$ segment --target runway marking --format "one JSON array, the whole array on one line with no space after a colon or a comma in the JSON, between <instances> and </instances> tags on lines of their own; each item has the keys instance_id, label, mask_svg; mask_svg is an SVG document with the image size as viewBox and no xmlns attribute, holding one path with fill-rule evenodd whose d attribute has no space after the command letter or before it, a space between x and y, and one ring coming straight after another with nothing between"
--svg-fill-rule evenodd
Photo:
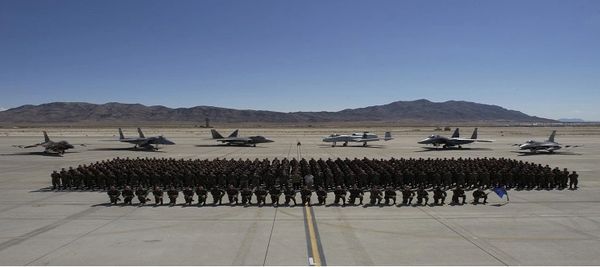
<instances>
[{"instance_id":1,"label":"runway marking","mask_svg":"<svg viewBox=\"0 0 600 267\"><path fill-rule=\"evenodd\" d=\"M418 207L421 211L430 216L444 226L478 248L482 251L490 256L499 262L503 265L507 266L520 265L521 263L510 255L490 244L484 240L472 234L457 224L452 223L439 216L433 214L420 207Z\"/></svg>"},{"instance_id":2,"label":"runway marking","mask_svg":"<svg viewBox=\"0 0 600 267\"><path fill-rule=\"evenodd\" d=\"M270 245L272 238L273 233L276 220L278 208L276 208L275 211L274 218L273 216L273 221L270 233L269 238L266 249L265 254L264 260L263 263L263 267L264 265L265 267Z\"/></svg>"},{"instance_id":3,"label":"runway marking","mask_svg":"<svg viewBox=\"0 0 600 267\"><path fill-rule=\"evenodd\" d=\"M113 219L109 220L105 223L85 233L80 235L76 238L50 251L32 260L25 264L27 266L31 265L42 259L47 256L55 252L68 246L86 236L94 232L103 228L108 225L117 221L126 216L130 215L135 211L138 209L132 209L132 210ZM37 264L35 265L39 265L41 264ZM47 265L49 264L44 264Z\"/></svg>"},{"instance_id":4,"label":"runway marking","mask_svg":"<svg viewBox=\"0 0 600 267\"><path fill-rule=\"evenodd\" d=\"M29 239L49 231L69 222L77 219L97 211L101 207L92 207L85 210L74 214L50 224L39 228L27 233L17 237L11 239L0 244L0 251L4 250L8 248L19 244Z\"/></svg>"},{"instance_id":5,"label":"runway marking","mask_svg":"<svg viewBox=\"0 0 600 267\"><path fill-rule=\"evenodd\" d=\"M318 266L326 266L326 262L322 247L318 230L315 217L313 214L314 212L313 207L305 206L303 210L304 214L305 230L306 232L308 257L309 265Z\"/></svg>"}]
</instances>

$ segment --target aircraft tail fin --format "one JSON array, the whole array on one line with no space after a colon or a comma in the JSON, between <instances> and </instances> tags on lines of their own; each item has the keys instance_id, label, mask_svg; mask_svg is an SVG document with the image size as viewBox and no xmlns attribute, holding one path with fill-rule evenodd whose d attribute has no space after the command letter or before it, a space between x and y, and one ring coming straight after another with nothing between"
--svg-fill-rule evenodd
<instances>
[{"instance_id":1,"label":"aircraft tail fin","mask_svg":"<svg viewBox=\"0 0 600 267\"><path fill-rule=\"evenodd\" d=\"M219 132L214 129L211 129L212 138L215 139L223 139L223 137Z\"/></svg>"},{"instance_id":2,"label":"aircraft tail fin","mask_svg":"<svg viewBox=\"0 0 600 267\"><path fill-rule=\"evenodd\" d=\"M385 132L384 136L384 140L386 141L394 139L393 138L391 134L391 132L387 131L389 132Z\"/></svg>"},{"instance_id":3,"label":"aircraft tail fin","mask_svg":"<svg viewBox=\"0 0 600 267\"><path fill-rule=\"evenodd\" d=\"M121 128L118 128L119 134L119 139L124 139L125 138Z\"/></svg>"},{"instance_id":4,"label":"aircraft tail fin","mask_svg":"<svg viewBox=\"0 0 600 267\"><path fill-rule=\"evenodd\" d=\"M237 137L238 135L238 129L235 130L235 131L231 133L228 137L231 138Z\"/></svg>"},{"instance_id":5,"label":"aircraft tail fin","mask_svg":"<svg viewBox=\"0 0 600 267\"><path fill-rule=\"evenodd\" d=\"M45 142L49 142L50 140L48 136L46 131L43 131L44 139Z\"/></svg>"},{"instance_id":6,"label":"aircraft tail fin","mask_svg":"<svg viewBox=\"0 0 600 267\"><path fill-rule=\"evenodd\" d=\"M145 138L145 136L142 131L141 128L137 128L139 135L140 138Z\"/></svg>"},{"instance_id":7,"label":"aircraft tail fin","mask_svg":"<svg viewBox=\"0 0 600 267\"><path fill-rule=\"evenodd\" d=\"M556 130L553 130L553 131L550 136L549 135L548 141L552 142L556 142L553 140L555 140Z\"/></svg>"},{"instance_id":8,"label":"aircraft tail fin","mask_svg":"<svg viewBox=\"0 0 600 267\"><path fill-rule=\"evenodd\" d=\"M472 134L471 139L477 139L478 135L477 130L478 132L478 128L475 128Z\"/></svg>"},{"instance_id":9,"label":"aircraft tail fin","mask_svg":"<svg viewBox=\"0 0 600 267\"><path fill-rule=\"evenodd\" d=\"M451 138L459 138L459 128L456 128L456 129L452 135Z\"/></svg>"}]
</instances>

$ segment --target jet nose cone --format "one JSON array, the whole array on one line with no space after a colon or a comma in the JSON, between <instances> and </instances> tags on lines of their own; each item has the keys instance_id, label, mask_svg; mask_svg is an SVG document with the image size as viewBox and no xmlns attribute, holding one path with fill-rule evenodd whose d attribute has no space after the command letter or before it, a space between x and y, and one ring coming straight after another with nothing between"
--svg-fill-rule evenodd
<instances>
[{"instance_id":1,"label":"jet nose cone","mask_svg":"<svg viewBox=\"0 0 600 267\"><path fill-rule=\"evenodd\" d=\"M267 138L266 140L265 138L266 142L270 143L271 142L275 142L272 140Z\"/></svg>"},{"instance_id":2,"label":"jet nose cone","mask_svg":"<svg viewBox=\"0 0 600 267\"><path fill-rule=\"evenodd\" d=\"M417 142L420 144L428 144L430 141L430 139L424 139L420 141Z\"/></svg>"}]
</instances>

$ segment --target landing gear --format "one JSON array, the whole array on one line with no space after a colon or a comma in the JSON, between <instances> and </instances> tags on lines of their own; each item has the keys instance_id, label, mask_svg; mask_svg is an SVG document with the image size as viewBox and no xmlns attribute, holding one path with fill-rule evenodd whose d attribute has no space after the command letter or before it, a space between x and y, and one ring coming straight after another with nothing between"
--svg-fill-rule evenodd
<instances>
[{"instance_id":1,"label":"landing gear","mask_svg":"<svg viewBox=\"0 0 600 267\"><path fill-rule=\"evenodd\" d=\"M462 149L462 146L459 145L458 148L461 149Z\"/></svg>"},{"instance_id":2,"label":"landing gear","mask_svg":"<svg viewBox=\"0 0 600 267\"><path fill-rule=\"evenodd\" d=\"M367 142L363 142L363 147L366 147L367 146Z\"/></svg>"},{"instance_id":3,"label":"landing gear","mask_svg":"<svg viewBox=\"0 0 600 267\"><path fill-rule=\"evenodd\" d=\"M348 143L347 141L343 143L344 148L345 147L349 144Z\"/></svg>"}]
</instances>

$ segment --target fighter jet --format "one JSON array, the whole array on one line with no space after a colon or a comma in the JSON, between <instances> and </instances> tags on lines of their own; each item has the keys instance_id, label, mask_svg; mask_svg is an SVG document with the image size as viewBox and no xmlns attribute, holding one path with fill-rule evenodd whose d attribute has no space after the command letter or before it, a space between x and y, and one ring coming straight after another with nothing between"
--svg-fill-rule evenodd
<instances>
[{"instance_id":1,"label":"fighter jet","mask_svg":"<svg viewBox=\"0 0 600 267\"><path fill-rule=\"evenodd\" d=\"M347 146L349 142L363 143L363 146L367 146L368 142L378 141L382 140L375 134L367 132L361 133L354 133L350 135L345 135L333 134L329 136L322 139L323 142L328 142L332 143L332 147L335 147L337 142L343 142L342 146ZM388 141L393 139L390 132L385 132L383 140Z\"/></svg>"},{"instance_id":2,"label":"fighter jet","mask_svg":"<svg viewBox=\"0 0 600 267\"><path fill-rule=\"evenodd\" d=\"M74 146L70 144L66 141L63 141L55 142L49 139L49 138L46 131L43 131L44 138L44 142L39 143L31 145L24 146L18 145L14 147L25 148L39 147L38 146L44 147L44 153L53 154L57 154L62 155L64 154L66 150L75 148L74 147ZM81 144L81 146L86 146L83 144Z\"/></svg>"},{"instance_id":3,"label":"fighter jet","mask_svg":"<svg viewBox=\"0 0 600 267\"><path fill-rule=\"evenodd\" d=\"M475 128L471 137L472 138L460 138L459 133L459 128L456 128L453 134L450 138L438 135L432 135L427 138L422 140L417 143L422 144L430 144L434 146L434 147L438 147L442 144L442 148L447 148L451 147L456 146L460 149L462 145L469 144L475 142L493 142L493 140L486 140L477 138L477 128Z\"/></svg>"},{"instance_id":4,"label":"fighter jet","mask_svg":"<svg viewBox=\"0 0 600 267\"><path fill-rule=\"evenodd\" d=\"M217 141L229 145L246 146L251 145L256 148L256 144L263 143L269 143L274 141L264 137L265 136L256 136L242 137L238 137L238 130L235 131L226 138L225 138L219 133L215 130L211 128L211 133L213 138Z\"/></svg>"},{"instance_id":5,"label":"fighter jet","mask_svg":"<svg viewBox=\"0 0 600 267\"><path fill-rule=\"evenodd\" d=\"M137 128L139 137L135 138L126 138L123 133L121 128L119 128L119 137L118 141L123 142L134 144L134 148L141 148L151 150L158 150L158 145L174 145L175 143L167 139L161 135L160 136L146 137L145 136L140 128Z\"/></svg>"},{"instance_id":6,"label":"fighter jet","mask_svg":"<svg viewBox=\"0 0 600 267\"><path fill-rule=\"evenodd\" d=\"M533 153L537 153L539 151L546 151L551 153L562 148L561 144L555 142L556 129L554 130L546 141L539 141L529 140L522 144L515 144L515 146L519 146L520 150L529 150ZM580 147L576 145L575 146L571 145L565 145L566 148L573 147Z\"/></svg>"}]
</instances>

